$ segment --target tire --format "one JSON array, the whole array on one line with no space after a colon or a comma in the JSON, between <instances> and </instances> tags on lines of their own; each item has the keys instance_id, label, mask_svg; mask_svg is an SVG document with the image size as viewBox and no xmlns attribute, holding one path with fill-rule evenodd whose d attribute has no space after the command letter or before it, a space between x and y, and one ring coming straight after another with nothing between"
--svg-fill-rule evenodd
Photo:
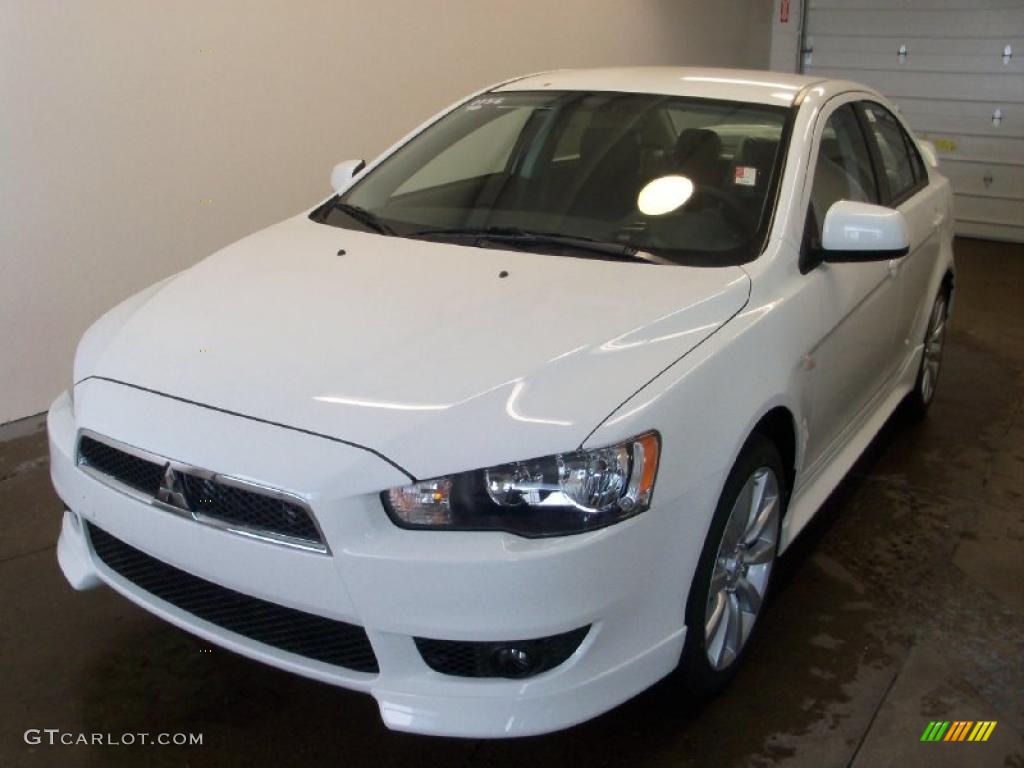
<instances>
[{"instance_id":1,"label":"tire","mask_svg":"<svg viewBox=\"0 0 1024 768\"><path fill-rule=\"evenodd\" d=\"M777 552L781 521L787 496L784 468L777 447L763 435L754 432L748 439L728 476L714 514L691 587L686 607L687 633L679 669L683 684L691 696L704 699L718 692L732 679L747 651L770 588ZM765 513L764 525L756 539L751 536L758 531L751 523L758 518L754 510ZM737 538L746 545L738 549L730 545ZM759 489L764 494L757 504ZM716 589L711 591L713 575ZM708 624L713 617L718 623Z\"/></svg>"},{"instance_id":2,"label":"tire","mask_svg":"<svg viewBox=\"0 0 1024 768\"><path fill-rule=\"evenodd\" d=\"M945 336L948 314L949 292L944 286L934 300L924 335L924 349L914 389L907 397L907 408L912 418L919 419L924 418L933 401L941 368L942 356L945 344Z\"/></svg>"}]
</instances>

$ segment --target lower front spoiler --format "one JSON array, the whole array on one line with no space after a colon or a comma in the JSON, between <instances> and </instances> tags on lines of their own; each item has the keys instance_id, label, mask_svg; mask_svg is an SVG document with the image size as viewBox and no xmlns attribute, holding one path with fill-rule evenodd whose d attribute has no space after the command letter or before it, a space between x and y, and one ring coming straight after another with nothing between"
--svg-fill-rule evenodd
<instances>
[{"instance_id":1,"label":"lower front spoiler","mask_svg":"<svg viewBox=\"0 0 1024 768\"><path fill-rule=\"evenodd\" d=\"M475 738L507 738L539 735L564 729L591 719L632 698L671 672L678 663L685 636L684 629L621 665L573 686L535 696L516 696L506 687L506 696L441 696L431 693L425 685L421 692L408 687L403 690L390 690L385 686L374 686L371 692L378 703L383 721L390 729L423 734Z\"/></svg>"},{"instance_id":2,"label":"lower front spoiler","mask_svg":"<svg viewBox=\"0 0 1024 768\"><path fill-rule=\"evenodd\" d=\"M324 682L369 693L377 700L383 721L390 729L423 734L473 738L503 738L529 736L560 730L592 718L633 697L670 672L678 662L685 634L684 628L653 647L597 675L535 693L522 693L526 689L513 680L457 680L432 672L425 674L408 669L382 669L378 675L345 670L266 646L198 618L136 587L96 560L77 514L65 512L57 550L59 564L71 586L82 591L105 583L151 613L207 641L266 664ZM386 649L390 643L407 645L408 638L369 631L375 646L387 656Z\"/></svg>"}]
</instances>

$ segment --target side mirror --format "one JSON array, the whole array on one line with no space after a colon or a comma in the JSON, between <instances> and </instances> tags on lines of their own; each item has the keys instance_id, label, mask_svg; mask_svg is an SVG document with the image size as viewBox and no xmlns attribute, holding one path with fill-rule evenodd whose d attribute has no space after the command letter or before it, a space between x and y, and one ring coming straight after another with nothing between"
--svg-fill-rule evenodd
<instances>
[{"instance_id":1,"label":"side mirror","mask_svg":"<svg viewBox=\"0 0 1024 768\"><path fill-rule=\"evenodd\" d=\"M333 169L331 175L331 186L338 195L347 188L355 175L365 167L365 162L361 159L357 160L347 160L336 165Z\"/></svg>"},{"instance_id":2,"label":"side mirror","mask_svg":"<svg viewBox=\"0 0 1024 768\"><path fill-rule=\"evenodd\" d=\"M905 219L899 211L881 206L860 202L841 200L831 205L825 217L819 256L823 262L859 262L888 260L905 256L909 251L909 235Z\"/></svg>"}]
</instances>

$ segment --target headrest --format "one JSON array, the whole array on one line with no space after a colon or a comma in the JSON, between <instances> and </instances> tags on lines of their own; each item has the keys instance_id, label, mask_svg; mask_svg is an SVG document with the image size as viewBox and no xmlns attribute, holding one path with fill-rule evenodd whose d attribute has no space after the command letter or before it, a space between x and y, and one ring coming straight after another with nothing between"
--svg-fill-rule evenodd
<instances>
[{"instance_id":1,"label":"headrest","mask_svg":"<svg viewBox=\"0 0 1024 768\"><path fill-rule=\"evenodd\" d=\"M598 113L593 116L580 141L580 154L583 161L589 163L599 163L608 170L611 164L620 169L635 171L639 165L640 149L636 132L632 130L622 133L622 123L611 115Z\"/></svg>"},{"instance_id":2,"label":"headrest","mask_svg":"<svg viewBox=\"0 0 1024 768\"><path fill-rule=\"evenodd\" d=\"M763 177L772 168L779 143L777 140L753 137L749 137L743 140L735 165L750 166L757 168Z\"/></svg>"},{"instance_id":3,"label":"headrest","mask_svg":"<svg viewBox=\"0 0 1024 768\"><path fill-rule=\"evenodd\" d=\"M673 154L674 164L678 172L690 178L696 185L709 186L717 186L721 180L721 170L719 165L722 149L722 142L717 133L708 129L689 128L683 130L678 137Z\"/></svg>"}]
</instances>

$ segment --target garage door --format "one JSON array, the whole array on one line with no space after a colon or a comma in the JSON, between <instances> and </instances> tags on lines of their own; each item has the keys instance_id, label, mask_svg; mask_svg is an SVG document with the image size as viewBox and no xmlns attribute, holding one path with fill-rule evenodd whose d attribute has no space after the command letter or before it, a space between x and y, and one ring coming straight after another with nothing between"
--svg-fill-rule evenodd
<instances>
[{"instance_id":1,"label":"garage door","mask_svg":"<svg viewBox=\"0 0 1024 768\"><path fill-rule=\"evenodd\" d=\"M894 101L917 134L932 141L939 151L943 173L949 177L956 194L957 232L963 235L1024 242L1024 0L807 0L801 70L810 74L854 80L871 85Z\"/></svg>"}]
</instances>

